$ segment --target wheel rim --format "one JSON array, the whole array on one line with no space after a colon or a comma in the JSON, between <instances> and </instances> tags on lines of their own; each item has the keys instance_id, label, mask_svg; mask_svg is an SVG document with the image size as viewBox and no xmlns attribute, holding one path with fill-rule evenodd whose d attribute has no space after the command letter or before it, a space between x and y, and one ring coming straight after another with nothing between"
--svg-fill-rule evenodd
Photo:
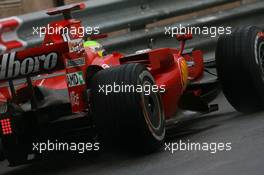
<instances>
[{"instance_id":1,"label":"wheel rim","mask_svg":"<svg viewBox=\"0 0 264 175\"><path fill-rule=\"evenodd\" d=\"M160 128L161 124L161 113L158 99L157 94L156 94L152 92L149 95L143 94L144 98L143 102L145 111L146 112L145 116L149 122L149 123L153 129L158 130ZM146 85L150 85L150 83L148 82L143 83Z\"/></svg>"},{"instance_id":2,"label":"wheel rim","mask_svg":"<svg viewBox=\"0 0 264 175\"><path fill-rule=\"evenodd\" d=\"M141 98L142 112L150 132L157 140L161 140L163 139L165 135L164 120L164 112L162 106L161 99L158 92L153 92L151 89L150 91L147 95L144 91L140 94ZM150 73L146 71L144 71L140 76L141 83L140 84L144 86L148 85L153 86L154 82L154 79L152 78Z\"/></svg>"},{"instance_id":3,"label":"wheel rim","mask_svg":"<svg viewBox=\"0 0 264 175\"><path fill-rule=\"evenodd\" d=\"M261 42L259 46L258 53L258 55L260 63L262 75L262 76L264 80L264 42Z\"/></svg>"}]
</instances>

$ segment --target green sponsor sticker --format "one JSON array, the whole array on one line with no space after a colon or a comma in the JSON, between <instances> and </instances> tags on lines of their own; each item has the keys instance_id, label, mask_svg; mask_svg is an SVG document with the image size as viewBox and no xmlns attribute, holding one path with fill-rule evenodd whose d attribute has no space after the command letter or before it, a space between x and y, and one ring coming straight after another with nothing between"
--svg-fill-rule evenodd
<instances>
[{"instance_id":1,"label":"green sponsor sticker","mask_svg":"<svg viewBox=\"0 0 264 175\"><path fill-rule=\"evenodd\" d=\"M80 72L76 72L67 74L68 86L71 87L82 85L86 84L85 83L83 76L83 75L82 71L78 71Z\"/></svg>"}]
</instances>

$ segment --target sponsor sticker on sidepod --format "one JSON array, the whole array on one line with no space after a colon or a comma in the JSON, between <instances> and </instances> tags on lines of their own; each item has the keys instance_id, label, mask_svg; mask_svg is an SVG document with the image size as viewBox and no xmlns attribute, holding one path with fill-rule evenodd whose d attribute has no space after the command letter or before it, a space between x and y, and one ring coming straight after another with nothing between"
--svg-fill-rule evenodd
<instances>
[{"instance_id":1,"label":"sponsor sticker on sidepod","mask_svg":"<svg viewBox=\"0 0 264 175\"><path fill-rule=\"evenodd\" d=\"M84 85L85 83L83 76L83 75L82 71L78 71L80 72L76 72L67 74L68 85L69 87L73 87L81 85Z\"/></svg>"}]
</instances>

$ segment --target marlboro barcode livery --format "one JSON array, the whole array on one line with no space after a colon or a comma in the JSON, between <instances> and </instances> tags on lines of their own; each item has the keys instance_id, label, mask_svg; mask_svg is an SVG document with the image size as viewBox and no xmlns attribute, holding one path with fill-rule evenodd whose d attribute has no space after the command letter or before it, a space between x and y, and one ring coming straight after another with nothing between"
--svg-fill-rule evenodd
<instances>
[{"instance_id":1,"label":"marlboro barcode livery","mask_svg":"<svg viewBox=\"0 0 264 175\"><path fill-rule=\"evenodd\" d=\"M3 55L0 57L1 63L0 62L1 67L0 72L0 80L14 79L29 76L37 75L42 73L51 71L55 69L63 68L63 62L62 56L63 52L67 52L67 44L63 43L52 46L48 46L37 48L29 49L25 51L7 53ZM35 55L31 53L36 53Z\"/></svg>"}]
</instances>

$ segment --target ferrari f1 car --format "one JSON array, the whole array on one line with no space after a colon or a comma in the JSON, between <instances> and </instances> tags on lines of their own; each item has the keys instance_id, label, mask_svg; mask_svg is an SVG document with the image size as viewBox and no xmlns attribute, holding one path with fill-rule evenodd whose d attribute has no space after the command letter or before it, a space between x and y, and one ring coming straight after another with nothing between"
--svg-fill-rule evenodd
<instances>
[{"instance_id":1,"label":"ferrari f1 car","mask_svg":"<svg viewBox=\"0 0 264 175\"><path fill-rule=\"evenodd\" d=\"M163 144L166 130L190 114L203 114L218 110L218 105L209 105L219 92L218 77L204 81L204 73L208 67L213 67L212 63L204 62L202 52L198 50L184 50L185 41L192 38L191 34L177 35L177 39L181 42L181 47L177 49L170 48L150 49L142 50L130 55L125 55L115 52L108 55L97 42L84 42L82 36L63 31L56 34L46 34L42 46L21 51L6 53L0 57L1 63L0 77L1 81L0 96L0 133L5 157L12 166L28 163L30 154L38 155L32 149L32 143L36 143L46 139L53 139L84 135L91 140L99 141L101 148L119 145L131 150L135 150L146 153L160 149ZM216 55L218 72L225 93L230 101L241 112L248 107L252 110L259 109L261 105L257 87L259 87L262 67L256 70L258 64L262 63L259 56L252 57L253 54L263 54L257 50L263 46L260 38L255 39L242 31L234 35L235 41L242 45L233 50L229 50L235 45L229 38L220 39ZM71 18L71 11L82 9L82 4L55 9L47 13L51 15L63 14L64 20L52 22L48 25L53 27L71 30L81 27L81 22ZM257 44L248 51L247 45L249 41ZM240 57L232 55L239 52L243 53ZM244 36L243 43L238 37Z\"/></svg>"}]
</instances>

